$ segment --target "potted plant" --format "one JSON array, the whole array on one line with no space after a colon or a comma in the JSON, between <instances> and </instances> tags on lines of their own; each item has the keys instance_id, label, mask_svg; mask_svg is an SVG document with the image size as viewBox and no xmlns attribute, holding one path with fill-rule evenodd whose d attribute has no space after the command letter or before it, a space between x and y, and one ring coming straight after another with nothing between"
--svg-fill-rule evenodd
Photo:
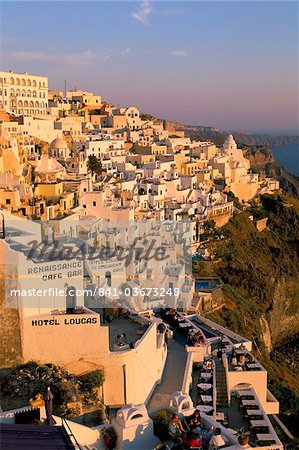
<instances>
[{"instance_id":1,"label":"potted plant","mask_svg":"<svg viewBox=\"0 0 299 450\"><path fill-rule=\"evenodd\" d=\"M117 435L113 427L111 426L103 428L103 429L101 433L102 436L104 441L105 449L110 450L114 449L116 445L117 437Z\"/></svg>"},{"instance_id":2,"label":"potted plant","mask_svg":"<svg viewBox=\"0 0 299 450\"><path fill-rule=\"evenodd\" d=\"M251 432L247 431L244 427L239 429L237 435L239 444L242 446L245 446L249 444L249 437L250 433Z\"/></svg>"}]
</instances>

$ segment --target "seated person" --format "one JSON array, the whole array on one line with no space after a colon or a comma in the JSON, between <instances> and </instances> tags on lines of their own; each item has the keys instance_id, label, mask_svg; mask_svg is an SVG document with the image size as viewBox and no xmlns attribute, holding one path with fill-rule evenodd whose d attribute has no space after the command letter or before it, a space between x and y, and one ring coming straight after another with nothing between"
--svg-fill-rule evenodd
<instances>
[{"instance_id":1,"label":"seated person","mask_svg":"<svg viewBox=\"0 0 299 450\"><path fill-rule=\"evenodd\" d=\"M209 443L209 450L217 449L226 446L226 444L221 435L221 430L220 428L216 428L212 437Z\"/></svg>"},{"instance_id":2,"label":"seated person","mask_svg":"<svg viewBox=\"0 0 299 450\"><path fill-rule=\"evenodd\" d=\"M169 432L170 432L174 442L181 444L185 435L186 431L185 431L177 413L172 415L172 420L169 425Z\"/></svg>"},{"instance_id":3,"label":"seated person","mask_svg":"<svg viewBox=\"0 0 299 450\"><path fill-rule=\"evenodd\" d=\"M249 354L249 358L247 359L249 359L249 363L255 363L255 359L253 355L251 354Z\"/></svg>"},{"instance_id":4,"label":"seated person","mask_svg":"<svg viewBox=\"0 0 299 450\"><path fill-rule=\"evenodd\" d=\"M189 430L186 434L186 435L183 439L183 444L188 448L197 447L201 447L202 445L202 440L201 436L196 435L192 430Z\"/></svg>"},{"instance_id":5,"label":"seated person","mask_svg":"<svg viewBox=\"0 0 299 450\"><path fill-rule=\"evenodd\" d=\"M191 431L195 432L194 433L199 435L201 432L202 425L201 422L200 412L197 410L195 410L192 415L188 418L188 425Z\"/></svg>"},{"instance_id":6,"label":"seated person","mask_svg":"<svg viewBox=\"0 0 299 450\"><path fill-rule=\"evenodd\" d=\"M238 364L237 359L236 357L233 357L231 362L232 366L236 366Z\"/></svg>"},{"instance_id":7,"label":"seated person","mask_svg":"<svg viewBox=\"0 0 299 450\"><path fill-rule=\"evenodd\" d=\"M243 366L244 365L245 365L246 360L245 355L241 355L239 359L239 364Z\"/></svg>"},{"instance_id":8,"label":"seated person","mask_svg":"<svg viewBox=\"0 0 299 450\"><path fill-rule=\"evenodd\" d=\"M205 364L205 369L207 370L211 370L212 368L212 362L211 360L207 360Z\"/></svg>"}]
</instances>

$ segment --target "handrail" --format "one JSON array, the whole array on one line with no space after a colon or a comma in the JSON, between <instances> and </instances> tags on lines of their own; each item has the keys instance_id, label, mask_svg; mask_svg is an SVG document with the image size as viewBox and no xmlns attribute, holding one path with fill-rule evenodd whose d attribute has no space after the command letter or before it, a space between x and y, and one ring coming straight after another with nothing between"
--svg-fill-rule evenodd
<instances>
[{"instance_id":1,"label":"handrail","mask_svg":"<svg viewBox=\"0 0 299 450\"><path fill-rule=\"evenodd\" d=\"M72 431L66 419L62 417L61 420L63 428L66 430L67 434L73 438L75 442L78 447L78 449L81 449L81 447Z\"/></svg>"}]
</instances>

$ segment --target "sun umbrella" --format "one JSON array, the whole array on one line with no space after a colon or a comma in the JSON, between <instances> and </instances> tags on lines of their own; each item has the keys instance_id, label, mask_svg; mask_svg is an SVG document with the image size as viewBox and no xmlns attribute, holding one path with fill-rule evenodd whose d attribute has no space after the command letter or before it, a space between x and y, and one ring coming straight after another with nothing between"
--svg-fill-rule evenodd
<instances>
[{"instance_id":1,"label":"sun umbrella","mask_svg":"<svg viewBox=\"0 0 299 450\"><path fill-rule=\"evenodd\" d=\"M52 416L53 410L53 395L50 389L50 387L48 387L48 388L45 401L46 415L47 416L46 423L48 425L55 425L56 422L55 421Z\"/></svg>"}]
</instances>

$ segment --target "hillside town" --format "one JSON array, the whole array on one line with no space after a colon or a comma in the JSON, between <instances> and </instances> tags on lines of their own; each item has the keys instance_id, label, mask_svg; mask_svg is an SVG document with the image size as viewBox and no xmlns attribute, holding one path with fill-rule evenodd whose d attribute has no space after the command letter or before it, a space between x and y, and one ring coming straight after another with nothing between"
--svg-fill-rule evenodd
<instances>
[{"instance_id":1,"label":"hillside town","mask_svg":"<svg viewBox=\"0 0 299 450\"><path fill-rule=\"evenodd\" d=\"M89 424L71 418L84 415L84 404L74 392L67 401L69 415L55 415L49 408L55 400L50 390L36 393L25 405L0 412L1 435L8 448L18 439L27 444L20 448L57 448L91 450L108 448L127 449L221 448L238 449L242 448L283 449L283 444L277 434L279 403L269 389L267 370L257 358L252 340L206 318L204 312L219 308L221 280L217 278L193 279L192 262L197 259L207 260L213 258L205 244L208 226L218 230L260 194L273 194L279 192L279 181L253 171L231 133L219 147L210 141L193 140L182 131L172 129L168 122L141 112L137 106L120 107L103 100L102 95L80 90L50 91L48 77L11 72L0 72L0 267L5 276L5 307L17 309L21 340L22 363L52 364L77 377L99 369L105 374L93 412L105 407L101 423ZM267 228L267 218L252 221L259 232Z\"/></svg>"}]
</instances>

